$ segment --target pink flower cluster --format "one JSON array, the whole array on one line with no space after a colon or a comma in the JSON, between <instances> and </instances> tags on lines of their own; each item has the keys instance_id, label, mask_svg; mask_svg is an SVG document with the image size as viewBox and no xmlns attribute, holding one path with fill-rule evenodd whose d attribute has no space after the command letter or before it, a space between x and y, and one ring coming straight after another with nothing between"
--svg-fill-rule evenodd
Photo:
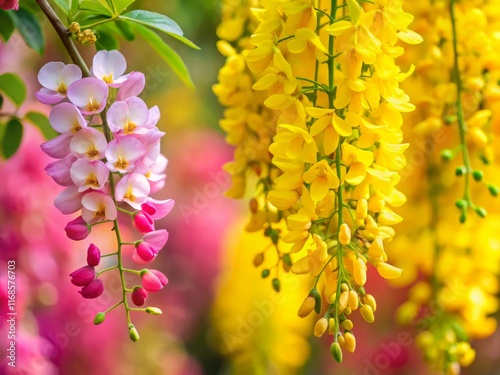
<instances>
[{"instance_id":1,"label":"pink flower cluster","mask_svg":"<svg viewBox=\"0 0 500 375\"><path fill-rule=\"evenodd\" d=\"M12 10L10 9L18 10L19 8L19 0L0 0L0 9L7 10Z\"/></svg>"},{"instance_id":2,"label":"pink flower cluster","mask_svg":"<svg viewBox=\"0 0 500 375\"><path fill-rule=\"evenodd\" d=\"M55 198L55 206L64 214L81 213L78 217L68 223L65 229L67 236L74 240L82 240L90 234L92 226L117 219L118 209L130 214L134 226L144 237L135 243L133 260L140 264L151 262L168 241L168 232L164 229L156 230L154 221L168 215L174 204L173 200L155 200L149 196L164 186L167 160L160 152L160 139L164 134L156 126L160 118L160 112L157 106L150 108L138 96L145 88L145 76L140 72L125 74L126 60L119 51L100 51L93 57L92 76L83 78L80 68L75 65L52 61L41 68L38 78L43 87L35 94L41 103L53 105L49 117L50 125L61 135L40 145L44 153L58 160L47 165L46 172L58 184L66 188ZM84 298L96 298L103 293L103 285L94 268L99 264L100 250L92 244L88 250L88 264L72 273L71 280L74 285L82 287L81 293ZM132 301L144 303L148 291L152 292L160 290L167 282L166 277L158 271L143 270L140 274L143 282L143 292L135 292Z\"/></svg>"}]
</instances>

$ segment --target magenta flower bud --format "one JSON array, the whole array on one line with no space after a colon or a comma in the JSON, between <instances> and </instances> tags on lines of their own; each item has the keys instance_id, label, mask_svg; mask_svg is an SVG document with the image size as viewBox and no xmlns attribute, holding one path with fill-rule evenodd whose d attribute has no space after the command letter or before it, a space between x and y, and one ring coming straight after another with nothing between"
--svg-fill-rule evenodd
<instances>
[{"instance_id":1,"label":"magenta flower bud","mask_svg":"<svg viewBox=\"0 0 500 375\"><path fill-rule=\"evenodd\" d=\"M148 291L141 287L135 287L132 293L131 297L133 302L136 306L140 306L144 305L145 302L148 297Z\"/></svg>"},{"instance_id":2,"label":"magenta flower bud","mask_svg":"<svg viewBox=\"0 0 500 375\"><path fill-rule=\"evenodd\" d=\"M67 223L65 230L67 237L73 240L78 241L85 239L91 232L90 228L87 224L83 219L81 215L79 217Z\"/></svg>"},{"instance_id":3,"label":"magenta flower bud","mask_svg":"<svg viewBox=\"0 0 500 375\"><path fill-rule=\"evenodd\" d=\"M154 226L154 222L150 215L144 211L140 211L134 215L133 219L133 223L135 227L139 232L143 233L147 233L151 232L155 230Z\"/></svg>"},{"instance_id":4,"label":"magenta flower bud","mask_svg":"<svg viewBox=\"0 0 500 375\"><path fill-rule=\"evenodd\" d=\"M71 283L75 285L76 286L82 286L82 287L86 286L92 282L95 278L96 275L95 268L90 266L85 266L76 270L70 274L71 279Z\"/></svg>"},{"instance_id":5,"label":"magenta flower bud","mask_svg":"<svg viewBox=\"0 0 500 375\"><path fill-rule=\"evenodd\" d=\"M94 267L99 265L100 261L101 253L99 249L93 244L91 244L88 249L87 254L87 262L88 266Z\"/></svg>"},{"instance_id":6,"label":"magenta flower bud","mask_svg":"<svg viewBox=\"0 0 500 375\"><path fill-rule=\"evenodd\" d=\"M149 262L153 260L156 257L157 253L148 243L144 242L140 242L137 246L136 248L137 254L141 260L142 259L145 262Z\"/></svg>"},{"instance_id":7,"label":"magenta flower bud","mask_svg":"<svg viewBox=\"0 0 500 375\"><path fill-rule=\"evenodd\" d=\"M148 292L156 292L162 289L166 285L168 284L168 279L164 274L159 271L155 270L148 270L146 269L141 271L141 278L143 286Z\"/></svg>"},{"instance_id":8,"label":"magenta flower bud","mask_svg":"<svg viewBox=\"0 0 500 375\"><path fill-rule=\"evenodd\" d=\"M103 282L99 279L95 279L86 286L79 291L83 298L89 299L93 299L98 297L103 293L104 289Z\"/></svg>"},{"instance_id":9,"label":"magenta flower bud","mask_svg":"<svg viewBox=\"0 0 500 375\"><path fill-rule=\"evenodd\" d=\"M17 10L19 9L19 0L0 0L0 8L4 10L8 10L12 9Z\"/></svg>"}]
</instances>

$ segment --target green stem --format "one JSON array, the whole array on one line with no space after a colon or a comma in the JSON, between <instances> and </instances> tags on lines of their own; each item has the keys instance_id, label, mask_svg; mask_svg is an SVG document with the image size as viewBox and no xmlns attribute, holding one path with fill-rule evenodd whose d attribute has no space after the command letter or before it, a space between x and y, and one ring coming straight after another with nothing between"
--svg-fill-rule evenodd
<instances>
[{"instance_id":1,"label":"green stem","mask_svg":"<svg viewBox=\"0 0 500 375\"><path fill-rule=\"evenodd\" d=\"M54 28L68 53L73 63L80 67L84 76L86 77L90 76L90 72L85 62L77 49L70 36L66 28L50 5L48 3L46 0L36 0L36 2Z\"/></svg>"},{"instance_id":2,"label":"green stem","mask_svg":"<svg viewBox=\"0 0 500 375\"><path fill-rule=\"evenodd\" d=\"M98 276L106 272L117 268L118 266L116 265L114 266L112 266L102 270L97 273L97 277Z\"/></svg>"},{"instance_id":3,"label":"green stem","mask_svg":"<svg viewBox=\"0 0 500 375\"><path fill-rule=\"evenodd\" d=\"M118 17L113 17L111 18L99 21L96 22L88 25L82 25L79 27L83 30L92 28L96 26L110 22L114 22Z\"/></svg>"},{"instance_id":4,"label":"green stem","mask_svg":"<svg viewBox=\"0 0 500 375\"><path fill-rule=\"evenodd\" d=\"M473 207L472 200L470 194L470 180L472 169L470 158L466 142L466 138L467 126L466 126L462 100L462 93L463 89L459 66L458 40L455 13L455 0L450 0L449 7L452 28L453 46L454 66L452 72L452 78L456 86L456 100L455 104L457 112L457 119L459 130L461 148L464 165L466 169L465 177L465 183L463 199L467 201L469 207Z\"/></svg>"},{"instance_id":5,"label":"green stem","mask_svg":"<svg viewBox=\"0 0 500 375\"><path fill-rule=\"evenodd\" d=\"M124 300L122 300L118 302L114 305L109 308L105 311L103 312L106 314L112 310L117 307L124 302L122 301Z\"/></svg>"}]
</instances>

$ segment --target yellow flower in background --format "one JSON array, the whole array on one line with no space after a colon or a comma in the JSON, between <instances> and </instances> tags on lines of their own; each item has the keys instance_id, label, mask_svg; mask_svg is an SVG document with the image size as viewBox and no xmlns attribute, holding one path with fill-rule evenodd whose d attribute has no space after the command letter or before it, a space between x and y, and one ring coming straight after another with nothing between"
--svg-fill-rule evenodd
<instances>
[{"instance_id":1,"label":"yellow flower in background","mask_svg":"<svg viewBox=\"0 0 500 375\"><path fill-rule=\"evenodd\" d=\"M309 346L307 337L312 328L313 321L309 319L299 319L296 314L302 302L303 296L308 291L299 276L287 273L282 269L275 269L276 254L271 248L264 253L263 266L270 270L271 276L279 274L282 290L279 294L272 290L271 285L265 280L260 279L259 272L251 263L257 249L264 249L269 245L269 239L260 232L250 234L243 232L241 226L237 226L229 233L241 233L240 237L229 238L226 253L226 272L222 274L212 313L213 334L218 350L229 358L231 365L231 373L236 375L243 374L258 374L267 375L272 374L289 375L296 374L309 357ZM284 252L288 252L290 246L280 243Z\"/></svg>"}]
</instances>

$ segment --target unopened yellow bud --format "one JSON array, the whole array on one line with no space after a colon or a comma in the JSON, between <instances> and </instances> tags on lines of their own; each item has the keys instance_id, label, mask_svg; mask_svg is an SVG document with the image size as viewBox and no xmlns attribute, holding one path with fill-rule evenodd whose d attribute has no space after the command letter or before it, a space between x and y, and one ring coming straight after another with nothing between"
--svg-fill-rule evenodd
<instances>
[{"instance_id":1,"label":"unopened yellow bud","mask_svg":"<svg viewBox=\"0 0 500 375\"><path fill-rule=\"evenodd\" d=\"M409 292L409 300L413 301L416 303L425 303L429 301L431 297L432 293L432 291L431 287L428 283L421 281L414 285Z\"/></svg>"},{"instance_id":2,"label":"unopened yellow bud","mask_svg":"<svg viewBox=\"0 0 500 375\"><path fill-rule=\"evenodd\" d=\"M374 312L376 311L377 307L376 301L373 295L369 294L366 294L363 298L363 303L369 305Z\"/></svg>"},{"instance_id":3,"label":"unopened yellow bud","mask_svg":"<svg viewBox=\"0 0 500 375\"><path fill-rule=\"evenodd\" d=\"M350 292L349 290L348 301L348 306L351 310L355 310L358 308L359 302L359 297L357 292L353 290L351 290Z\"/></svg>"},{"instance_id":4,"label":"unopened yellow bud","mask_svg":"<svg viewBox=\"0 0 500 375\"><path fill-rule=\"evenodd\" d=\"M342 328L343 328L348 331L351 331L353 328L353 322L349 319L345 319L341 324Z\"/></svg>"},{"instance_id":5,"label":"unopened yellow bud","mask_svg":"<svg viewBox=\"0 0 500 375\"><path fill-rule=\"evenodd\" d=\"M348 352L352 353L355 351L356 345L356 340L354 336L351 332L347 332L344 336L345 340L345 348Z\"/></svg>"},{"instance_id":6,"label":"unopened yellow bud","mask_svg":"<svg viewBox=\"0 0 500 375\"><path fill-rule=\"evenodd\" d=\"M350 243L351 237L351 231L349 227L346 223L344 223L340 226L339 237L339 242L343 245L347 245Z\"/></svg>"},{"instance_id":7,"label":"unopened yellow bud","mask_svg":"<svg viewBox=\"0 0 500 375\"><path fill-rule=\"evenodd\" d=\"M369 305L366 304L361 307L360 312L365 321L369 322L370 323L374 322L375 319L373 311L370 305Z\"/></svg>"},{"instance_id":8,"label":"unopened yellow bud","mask_svg":"<svg viewBox=\"0 0 500 375\"><path fill-rule=\"evenodd\" d=\"M446 372L446 375L460 375L461 370L460 365L458 362L454 362L450 364Z\"/></svg>"},{"instance_id":9,"label":"unopened yellow bud","mask_svg":"<svg viewBox=\"0 0 500 375\"><path fill-rule=\"evenodd\" d=\"M347 291L347 292L349 291L349 287L347 283L345 283L345 282L341 284L341 291L344 291L342 292Z\"/></svg>"},{"instance_id":10,"label":"unopened yellow bud","mask_svg":"<svg viewBox=\"0 0 500 375\"><path fill-rule=\"evenodd\" d=\"M377 270L382 277L386 279L396 279L400 277L402 273L403 270L386 263L378 263L376 266Z\"/></svg>"},{"instance_id":11,"label":"unopened yellow bud","mask_svg":"<svg viewBox=\"0 0 500 375\"><path fill-rule=\"evenodd\" d=\"M352 313L352 311L350 307L348 307L350 306L346 307L343 311L344 314L348 316Z\"/></svg>"},{"instance_id":12,"label":"unopened yellow bud","mask_svg":"<svg viewBox=\"0 0 500 375\"><path fill-rule=\"evenodd\" d=\"M300 307L298 311L298 316L302 318L304 318L308 316L313 310L315 306L315 301L314 297L310 296L307 296Z\"/></svg>"},{"instance_id":13,"label":"unopened yellow bud","mask_svg":"<svg viewBox=\"0 0 500 375\"><path fill-rule=\"evenodd\" d=\"M314 335L317 337L322 337L328 328L329 324L327 319L323 317L316 322L314 329Z\"/></svg>"},{"instance_id":14,"label":"unopened yellow bud","mask_svg":"<svg viewBox=\"0 0 500 375\"><path fill-rule=\"evenodd\" d=\"M341 293L339 300L339 305L344 309L348 306L348 302L349 292L345 291Z\"/></svg>"},{"instance_id":15,"label":"unopened yellow bud","mask_svg":"<svg viewBox=\"0 0 500 375\"><path fill-rule=\"evenodd\" d=\"M368 213L368 204L366 199L361 199L357 202L356 211L356 218L357 220L361 220L365 219Z\"/></svg>"},{"instance_id":16,"label":"unopened yellow bud","mask_svg":"<svg viewBox=\"0 0 500 375\"><path fill-rule=\"evenodd\" d=\"M416 336L415 341L417 346L422 349L432 346L434 342L434 337L431 332L427 331L422 332Z\"/></svg>"},{"instance_id":17,"label":"unopened yellow bud","mask_svg":"<svg viewBox=\"0 0 500 375\"><path fill-rule=\"evenodd\" d=\"M337 363L342 363L342 351L338 342L333 342L330 348L331 353L333 357Z\"/></svg>"},{"instance_id":18,"label":"unopened yellow bud","mask_svg":"<svg viewBox=\"0 0 500 375\"><path fill-rule=\"evenodd\" d=\"M467 342L461 342L457 344L457 354L458 360L461 366L466 367L468 367L474 360L476 356L476 352L475 350L471 348L470 344Z\"/></svg>"},{"instance_id":19,"label":"unopened yellow bud","mask_svg":"<svg viewBox=\"0 0 500 375\"><path fill-rule=\"evenodd\" d=\"M345 339L343 335L341 334L340 333L337 337L338 342L341 347L344 347L345 345Z\"/></svg>"},{"instance_id":20,"label":"unopened yellow bud","mask_svg":"<svg viewBox=\"0 0 500 375\"><path fill-rule=\"evenodd\" d=\"M332 318L331 317L328 321L328 326L329 334L332 335L334 334L336 325L335 320Z\"/></svg>"},{"instance_id":21,"label":"unopened yellow bud","mask_svg":"<svg viewBox=\"0 0 500 375\"><path fill-rule=\"evenodd\" d=\"M360 286L364 286L367 280L367 268L365 263L361 258L357 258L354 262L353 267L353 273L354 281Z\"/></svg>"}]
</instances>

